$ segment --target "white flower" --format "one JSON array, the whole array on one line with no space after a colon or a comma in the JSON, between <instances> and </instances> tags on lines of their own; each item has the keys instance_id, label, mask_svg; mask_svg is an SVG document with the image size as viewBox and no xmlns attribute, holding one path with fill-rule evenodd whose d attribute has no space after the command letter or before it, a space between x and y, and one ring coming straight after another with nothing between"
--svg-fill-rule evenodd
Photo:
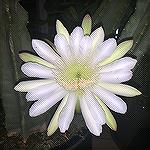
<instances>
[{"instance_id":1,"label":"white flower","mask_svg":"<svg viewBox=\"0 0 150 150\"><path fill-rule=\"evenodd\" d=\"M117 46L116 40L114 38L110 38L104 41L104 32L102 27L100 27L91 33L91 19L89 15L86 15L83 20L82 27L76 27L70 35L67 30L60 21L57 20L56 25L57 34L54 39L54 44L53 48L43 41L34 39L32 43L33 48L40 57L27 53L21 53L20 58L27 63L22 65L21 69L24 74L30 77L43 78L39 80L24 81L19 83L15 88L16 91L27 92L26 97L27 101L35 101L29 110L29 114L32 118L45 112L59 101L62 100L51 121L48 128L48 135L52 135L59 126L61 132L63 133L68 129L70 124L73 119L75 110L81 109L86 125L91 133L97 136L99 136L102 131L102 125L106 123L111 129L116 130L117 126L114 118L108 108L116 112L124 114L127 110L127 105L123 100L115 95L119 95L129 97L140 95L141 92L130 86L120 83L130 80L132 76L132 70L137 61L130 57L126 57L122 58L132 46L133 42L132 40L124 41Z\"/></svg>"}]
</instances>

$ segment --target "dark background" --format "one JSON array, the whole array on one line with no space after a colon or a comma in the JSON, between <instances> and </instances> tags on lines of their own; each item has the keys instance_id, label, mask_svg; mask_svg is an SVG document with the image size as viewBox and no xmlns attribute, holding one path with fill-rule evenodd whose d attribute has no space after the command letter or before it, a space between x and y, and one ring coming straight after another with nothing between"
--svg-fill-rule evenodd
<instances>
[{"instance_id":1,"label":"dark background","mask_svg":"<svg viewBox=\"0 0 150 150\"><path fill-rule=\"evenodd\" d=\"M49 0L22 0L18 3L28 12L28 20L26 24L32 40L33 38L42 39L48 39L53 42L53 39L56 33L55 23L57 19L61 20L70 33L76 26L80 26L83 18L88 12L91 16L93 21L93 30L102 25L104 28L106 36L105 38L114 37L117 39L118 43L125 39L131 38L135 41L133 47L127 55L135 58L139 61L134 70L134 75L129 84L137 88L143 93L141 96L130 98L122 98L128 104L128 112L124 115L122 115L112 112L116 119L117 120L118 128L117 132L110 131L108 127L104 126L102 135L99 137L92 136L83 126L82 133L74 132L78 134L72 138L68 132L69 140L63 140L62 144L64 149L68 148L73 149L76 147L79 149L83 148L90 149L115 150L119 149L121 150L140 149L149 150L150 148L149 144L150 140L150 98L149 94L150 84L150 22L150 0L79 0L57 0L53 1ZM7 113L5 110L5 97L1 95L2 99L0 109L1 110L0 117L1 128L0 129L1 133L0 140L0 148L5 150L14 149L26 149L26 144L20 141L22 140L19 136L15 136L8 138L6 129L7 121L5 121L5 116L7 119ZM38 133L31 136L27 145L30 145L28 149L49 149L48 145L56 145L55 140L60 140L59 138L63 139L65 135L57 134L52 138L48 138L43 134ZM14 82L7 88L2 84L2 94L4 90L14 85L18 80L13 78ZM14 66L9 67L11 61L6 64L5 68L14 70ZM20 50L14 52L18 63L20 61L17 56ZM15 5L9 5L18 12ZM3 76L6 75L2 65ZM27 51L29 46L23 46ZM9 50L7 53L8 59L10 55ZM117 29L119 29L119 33L115 34ZM2 0L1 3L5 3L5 0ZM21 21L22 16L18 15ZM0 21L8 21L3 19ZM4 41L8 40L8 36ZM16 41L15 37L12 41ZM32 51L32 47L28 50ZM79 138L79 135L84 136ZM3 58L1 54L1 59ZM2 83L6 83L6 81ZM10 92L4 91L8 93ZM72 129L74 129L73 125Z\"/></svg>"}]
</instances>

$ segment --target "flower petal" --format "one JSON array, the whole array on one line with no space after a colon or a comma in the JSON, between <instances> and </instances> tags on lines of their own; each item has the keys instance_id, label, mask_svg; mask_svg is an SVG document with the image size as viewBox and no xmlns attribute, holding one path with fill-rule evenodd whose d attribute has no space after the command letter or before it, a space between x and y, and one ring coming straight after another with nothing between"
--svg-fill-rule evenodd
<instances>
[{"instance_id":1,"label":"flower petal","mask_svg":"<svg viewBox=\"0 0 150 150\"><path fill-rule=\"evenodd\" d=\"M112 130L116 131L117 129L117 124L115 119L112 114L108 108L102 101L103 100L100 100L96 95L95 97L101 106L105 113L106 119L106 123Z\"/></svg>"},{"instance_id":2,"label":"flower petal","mask_svg":"<svg viewBox=\"0 0 150 150\"><path fill-rule=\"evenodd\" d=\"M44 79L42 80L35 80L27 81L23 81L16 85L14 88L16 91L24 92L28 92L28 91L41 86L53 83L55 81L51 80Z\"/></svg>"},{"instance_id":3,"label":"flower petal","mask_svg":"<svg viewBox=\"0 0 150 150\"><path fill-rule=\"evenodd\" d=\"M119 84L105 83L101 82L100 84L99 82L99 86L100 86L114 93L115 94L128 97L132 97L143 94L140 92L140 91L133 87L128 85L123 84Z\"/></svg>"},{"instance_id":4,"label":"flower petal","mask_svg":"<svg viewBox=\"0 0 150 150\"><path fill-rule=\"evenodd\" d=\"M105 59L111 55L116 48L117 44L115 39L113 38L109 38L109 39L105 41L97 47L95 52L94 63L96 62L96 63Z\"/></svg>"},{"instance_id":5,"label":"flower petal","mask_svg":"<svg viewBox=\"0 0 150 150\"><path fill-rule=\"evenodd\" d=\"M56 46L53 44L55 43L53 43L49 40L48 39L44 39L45 43L46 41L50 47L56 52L57 52Z\"/></svg>"},{"instance_id":6,"label":"flower petal","mask_svg":"<svg viewBox=\"0 0 150 150\"><path fill-rule=\"evenodd\" d=\"M81 112L80 109L80 101L79 97L77 97L76 108L75 107L76 113L80 113Z\"/></svg>"},{"instance_id":7,"label":"flower petal","mask_svg":"<svg viewBox=\"0 0 150 150\"><path fill-rule=\"evenodd\" d=\"M68 93L63 99L57 109L54 115L51 120L47 130L47 135L50 136L57 130L58 126L58 124L59 116L63 108L66 104L68 99Z\"/></svg>"},{"instance_id":8,"label":"flower petal","mask_svg":"<svg viewBox=\"0 0 150 150\"><path fill-rule=\"evenodd\" d=\"M29 91L28 92L26 95L27 102L28 101L34 101L39 99L45 96L46 96L51 93L55 90L61 86L55 82L53 82L53 83L41 86L36 88Z\"/></svg>"},{"instance_id":9,"label":"flower petal","mask_svg":"<svg viewBox=\"0 0 150 150\"><path fill-rule=\"evenodd\" d=\"M119 70L115 71L107 72L100 73L99 78L100 81L112 83L119 83L127 81L131 79L132 77L132 71L128 70Z\"/></svg>"},{"instance_id":10,"label":"flower petal","mask_svg":"<svg viewBox=\"0 0 150 150\"><path fill-rule=\"evenodd\" d=\"M104 31L102 27L97 28L96 30L92 32L90 36L92 40L93 51L94 50L95 50L99 44L100 45L104 40Z\"/></svg>"},{"instance_id":11,"label":"flower petal","mask_svg":"<svg viewBox=\"0 0 150 150\"><path fill-rule=\"evenodd\" d=\"M24 62L32 62L40 64L50 68L55 68L52 64L44 60L37 56L33 55L29 53L20 53L19 56Z\"/></svg>"},{"instance_id":12,"label":"flower petal","mask_svg":"<svg viewBox=\"0 0 150 150\"><path fill-rule=\"evenodd\" d=\"M83 19L82 23L82 27L84 32L84 35L88 34L88 36L91 32L92 25L92 21L90 16L88 13Z\"/></svg>"},{"instance_id":13,"label":"flower petal","mask_svg":"<svg viewBox=\"0 0 150 150\"><path fill-rule=\"evenodd\" d=\"M99 66L102 66L112 62L115 60L116 60L124 56L131 48L133 44L133 40L127 40L129 41L125 41L119 44L112 55L108 58L105 60L99 63Z\"/></svg>"},{"instance_id":14,"label":"flower petal","mask_svg":"<svg viewBox=\"0 0 150 150\"><path fill-rule=\"evenodd\" d=\"M57 20L56 23L56 28L57 34L63 34L67 40L69 44L69 34L67 30L61 22L62 21Z\"/></svg>"},{"instance_id":15,"label":"flower petal","mask_svg":"<svg viewBox=\"0 0 150 150\"><path fill-rule=\"evenodd\" d=\"M49 62L56 63L60 58L54 51L50 46L43 41L35 39L33 39L32 42L32 46L34 50L35 50L38 55Z\"/></svg>"},{"instance_id":16,"label":"flower petal","mask_svg":"<svg viewBox=\"0 0 150 150\"><path fill-rule=\"evenodd\" d=\"M127 70L133 69L137 62L137 60L130 57L124 57L120 59L113 62L109 64L104 66L105 67L100 68L100 72L108 72L121 69L127 69L125 70L129 69Z\"/></svg>"},{"instance_id":17,"label":"flower petal","mask_svg":"<svg viewBox=\"0 0 150 150\"><path fill-rule=\"evenodd\" d=\"M105 115L99 104L96 100L94 96L91 92L92 91L87 90L89 91L85 92L84 98L86 101L90 111L93 117L97 123L98 124L102 125L105 124Z\"/></svg>"},{"instance_id":18,"label":"flower petal","mask_svg":"<svg viewBox=\"0 0 150 150\"><path fill-rule=\"evenodd\" d=\"M90 36L85 36L81 39L80 44L80 52L84 55L88 53L92 50L92 40Z\"/></svg>"},{"instance_id":19,"label":"flower petal","mask_svg":"<svg viewBox=\"0 0 150 150\"><path fill-rule=\"evenodd\" d=\"M70 50L69 45L64 35L60 34L57 34L54 39L54 43L57 49L59 54L63 57L66 58L70 56Z\"/></svg>"},{"instance_id":20,"label":"flower petal","mask_svg":"<svg viewBox=\"0 0 150 150\"><path fill-rule=\"evenodd\" d=\"M76 103L77 98L75 93L70 93L70 94L69 96L66 104L62 110L59 116L59 127L61 132L63 133L67 130L68 130L69 127L71 122L72 122L74 115Z\"/></svg>"},{"instance_id":21,"label":"flower petal","mask_svg":"<svg viewBox=\"0 0 150 150\"><path fill-rule=\"evenodd\" d=\"M104 103L111 109L116 112L124 114L127 110L127 106L125 102L120 98L114 94L109 91L108 91L104 89L99 86L95 86L94 90L93 91L96 95L97 96L102 100L103 100Z\"/></svg>"},{"instance_id":22,"label":"flower petal","mask_svg":"<svg viewBox=\"0 0 150 150\"><path fill-rule=\"evenodd\" d=\"M54 75L51 69L49 68L36 63L35 63L30 62L23 64L21 68L22 72L28 76L31 77L47 78L54 78Z\"/></svg>"},{"instance_id":23,"label":"flower petal","mask_svg":"<svg viewBox=\"0 0 150 150\"><path fill-rule=\"evenodd\" d=\"M102 126L98 124L97 123L93 117L88 107L86 100L82 98L81 100L80 98L80 103L81 111L85 121L86 125L91 133L92 133L97 136L100 136L100 134L102 131Z\"/></svg>"},{"instance_id":24,"label":"flower petal","mask_svg":"<svg viewBox=\"0 0 150 150\"><path fill-rule=\"evenodd\" d=\"M59 101L67 94L65 90L60 87L61 88L59 88L53 92L54 93L50 95L42 98L40 99L32 105L29 111L29 115L32 117L35 117L39 115L44 113Z\"/></svg>"},{"instance_id":25,"label":"flower petal","mask_svg":"<svg viewBox=\"0 0 150 150\"><path fill-rule=\"evenodd\" d=\"M70 44L75 54L78 55L80 54L79 49L80 42L83 36L84 36L83 31L84 30L80 27L76 27L73 31L70 36Z\"/></svg>"}]
</instances>

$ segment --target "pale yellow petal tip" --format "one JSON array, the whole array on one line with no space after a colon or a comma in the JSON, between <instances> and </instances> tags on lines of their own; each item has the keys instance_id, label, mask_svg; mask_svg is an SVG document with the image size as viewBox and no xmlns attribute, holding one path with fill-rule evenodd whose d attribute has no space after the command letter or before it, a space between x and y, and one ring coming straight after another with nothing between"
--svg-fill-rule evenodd
<instances>
[{"instance_id":1,"label":"pale yellow petal tip","mask_svg":"<svg viewBox=\"0 0 150 150\"><path fill-rule=\"evenodd\" d=\"M110 130L117 131L117 124L113 124L115 125L110 126L108 126L112 129Z\"/></svg>"},{"instance_id":2,"label":"pale yellow petal tip","mask_svg":"<svg viewBox=\"0 0 150 150\"><path fill-rule=\"evenodd\" d=\"M63 30L64 26L60 20L56 20L56 29L57 33L63 32Z\"/></svg>"},{"instance_id":3,"label":"pale yellow petal tip","mask_svg":"<svg viewBox=\"0 0 150 150\"><path fill-rule=\"evenodd\" d=\"M101 29L102 30L103 29L104 30L102 26L101 26L97 29Z\"/></svg>"},{"instance_id":4,"label":"pale yellow petal tip","mask_svg":"<svg viewBox=\"0 0 150 150\"><path fill-rule=\"evenodd\" d=\"M76 113L80 113L81 112L80 107L80 103L79 98L76 103L76 109L75 107ZM80 94L80 93L79 92L79 94Z\"/></svg>"},{"instance_id":5,"label":"pale yellow petal tip","mask_svg":"<svg viewBox=\"0 0 150 150\"><path fill-rule=\"evenodd\" d=\"M76 110L76 113L80 113L81 111L79 106L77 106L75 110Z\"/></svg>"},{"instance_id":6,"label":"pale yellow petal tip","mask_svg":"<svg viewBox=\"0 0 150 150\"><path fill-rule=\"evenodd\" d=\"M136 93L137 96L142 94L143 93L138 90L137 91L137 95Z\"/></svg>"},{"instance_id":7,"label":"pale yellow petal tip","mask_svg":"<svg viewBox=\"0 0 150 150\"><path fill-rule=\"evenodd\" d=\"M20 53L19 55L20 59L24 53Z\"/></svg>"},{"instance_id":8,"label":"pale yellow petal tip","mask_svg":"<svg viewBox=\"0 0 150 150\"><path fill-rule=\"evenodd\" d=\"M15 91L20 91L19 84L17 84L14 88Z\"/></svg>"},{"instance_id":9,"label":"pale yellow petal tip","mask_svg":"<svg viewBox=\"0 0 150 150\"><path fill-rule=\"evenodd\" d=\"M117 131L117 125L111 129L114 131Z\"/></svg>"},{"instance_id":10,"label":"pale yellow petal tip","mask_svg":"<svg viewBox=\"0 0 150 150\"><path fill-rule=\"evenodd\" d=\"M19 57L22 61L24 57L25 57L26 53L21 53L20 52Z\"/></svg>"},{"instance_id":11,"label":"pale yellow petal tip","mask_svg":"<svg viewBox=\"0 0 150 150\"><path fill-rule=\"evenodd\" d=\"M133 40L129 40L127 41L130 46L132 47L133 45Z\"/></svg>"},{"instance_id":12,"label":"pale yellow petal tip","mask_svg":"<svg viewBox=\"0 0 150 150\"><path fill-rule=\"evenodd\" d=\"M47 129L47 135L50 136L58 129L58 124L55 122L59 120L55 120L56 118L56 116L54 120L52 119Z\"/></svg>"},{"instance_id":13,"label":"pale yellow petal tip","mask_svg":"<svg viewBox=\"0 0 150 150\"><path fill-rule=\"evenodd\" d=\"M99 35L101 35L102 40L103 38L102 42L103 42L105 34L104 30L102 26L101 26L98 28L97 29L98 32L97 33L98 35L96 36L97 40Z\"/></svg>"},{"instance_id":14,"label":"pale yellow petal tip","mask_svg":"<svg viewBox=\"0 0 150 150\"><path fill-rule=\"evenodd\" d=\"M109 123L107 124L113 131L117 131L117 124L116 120L112 114L112 117L109 118Z\"/></svg>"},{"instance_id":15,"label":"pale yellow petal tip","mask_svg":"<svg viewBox=\"0 0 150 150\"><path fill-rule=\"evenodd\" d=\"M56 29L58 33L65 31L64 30L64 29L67 30L64 26L62 22L61 21L57 19L56 22Z\"/></svg>"},{"instance_id":16,"label":"pale yellow petal tip","mask_svg":"<svg viewBox=\"0 0 150 150\"><path fill-rule=\"evenodd\" d=\"M133 44L133 40L128 40L128 43L129 41L132 46Z\"/></svg>"},{"instance_id":17,"label":"pale yellow petal tip","mask_svg":"<svg viewBox=\"0 0 150 150\"><path fill-rule=\"evenodd\" d=\"M94 31L98 31L99 32L95 32L99 35L99 34L104 37L104 28L101 26L99 27ZM98 36L95 37L98 38Z\"/></svg>"},{"instance_id":18,"label":"pale yellow petal tip","mask_svg":"<svg viewBox=\"0 0 150 150\"><path fill-rule=\"evenodd\" d=\"M128 45L128 49L131 49L133 45L133 40L125 40L127 41L123 41L123 42L119 44L125 44L127 47ZM123 46L125 46L123 45L121 45Z\"/></svg>"},{"instance_id":19,"label":"pale yellow petal tip","mask_svg":"<svg viewBox=\"0 0 150 150\"><path fill-rule=\"evenodd\" d=\"M15 91L21 92L25 92L23 88L22 89L22 85L21 87L19 82L14 88Z\"/></svg>"},{"instance_id":20,"label":"pale yellow petal tip","mask_svg":"<svg viewBox=\"0 0 150 150\"><path fill-rule=\"evenodd\" d=\"M142 94L142 92L137 89L133 87L132 88L134 89L133 94L133 96L138 96Z\"/></svg>"},{"instance_id":21,"label":"pale yellow petal tip","mask_svg":"<svg viewBox=\"0 0 150 150\"><path fill-rule=\"evenodd\" d=\"M50 63L39 57L29 53L27 53L23 52L25 53L20 53L19 56L22 61L27 62L32 62L40 64L50 68L55 68L54 65L53 65Z\"/></svg>"},{"instance_id":22,"label":"pale yellow petal tip","mask_svg":"<svg viewBox=\"0 0 150 150\"><path fill-rule=\"evenodd\" d=\"M15 91L19 91L17 89L17 84L14 88Z\"/></svg>"},{"instance_id":23,"label":"pale yellow petal tip","mask_svg":"<svg viewBox=\"0 0 150 150\"><path fill-rule=\"evenodd\" d=\"M57 34L63 34L67 40L69 44L69 32L68 31L60 20L56 20L56 28Z\"/></svg>"},{"instance_id":24,"label":"pale yellow petal tip","mask_svg":"<svg viewBox=\"0 0 150 150\"><path fill-rule=\"evenodd\" d=\"M61 21L57 19L56 22L56 27L58 25L62 25Z\"/></svg>"},{"instance_id":25,"label":"pale yellow petal tip","mask_svg":"<svg viewBox=\"0 0 150 150\"><path fill-rule=\"evenodd\" d=\"M30 57L31 54L29 53L27 53L23 52L25 53L21 53L20 52L19 57L22 61L27 62L30 60L31 62Z\"/></svg>"},{"instance_id":26,"label":"pale yellow petal tip","mask_svg":"<svg viewBox=\"0 0 150 150\"><path fill-rule=\"evenodd\" d=\"M90 15L88 14L86 15L85 15L82 22L82 26L84 33L85 36L87 34L90 35L92 26L92 20Z\"/></svg>"},{"instance_id":27,"label":"pale yellow petal tip","mask_svg":"<svg viewBox=\"0 0 150 150\"><path fill-rule=\"evenodd\" d=\"M109 121L108 118L106 123L113 131L117 131L117 124L114 118L114 116L111 121L111 117Z\"/></svg>"},{"instance_id":28,"label":"pale yellow petal tip","mask_svg":"<svg viewBox=\"0 0 150 150\"><path fill-rule=\"evenodd\" d=\"M83 19L84 20L85 19L89 19L87 20L91 21L91 16L88 14L86 14Z\"/></svg>"},{"instance_id":29,"label":"pale yellow petal tip","mask_svg":"<svg viewBox=\"0 0 150 150\"><path fill-rule=\"evenodd\" d=\"M47 130L47 135L50 136L53 134L54 134L54 133L58 128L58 126L53 124L54 125L50 124Z\"/></svg>"},{"instance_id":30,"label":"pale yellow petal tip","mask_svg":"<svg viewBox=\"0 0 150 150\"><path fill-rule=\"evenodd\" d=\"M51 132L49 129L47 132L47 136L51 136L54 132Z\"/></svg>"}]
</instances>

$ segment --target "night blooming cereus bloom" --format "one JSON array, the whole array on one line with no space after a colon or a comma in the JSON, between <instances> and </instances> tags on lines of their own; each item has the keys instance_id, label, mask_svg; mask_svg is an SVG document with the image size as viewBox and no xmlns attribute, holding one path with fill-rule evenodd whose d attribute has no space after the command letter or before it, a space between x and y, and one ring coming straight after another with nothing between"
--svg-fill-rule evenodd
<instances>
[{"instance_id":1,"label":"night blooming cereus bloom","mask_svg":"<svg viewBox=\"0 0 150 150\"><path fill-rule=\"evenodd\" d=\"M51 135L57 130L58 126L63 134L68 129L70 124L73 119L75 110L81 110L83 116L87 127L92 134L99 136L102 131L102 125L106 123L111 129L116 130L117 128L116 122L109 109L119 113L124 114L127 110L127 105L118 95L129 97L140 95L142 93L135 88L121 83L130 80L132 76L132 71L137 61L130 57L123 57L130 49L133 44L133 40L124 41L117 46L116 40L114 38L110 38L104 41L104 31L101 26L91 33L91 17L87 14L82 21L82 27L76 27L70 35L67 30L61 22L57 19L56 26L57 33L54 39L54 45L50 46L43 41L35 39L32 40L32 44L33 48L40 57L27 53L22 53L19 55L22 60L26 62L26 63L22 65L21 69L24 74L30 77L42 78L39 80L33 80L20 82L15 88L16 91L27 92L26 97L27 101L35 101L29 110L29 114L31 117L35 117L45 112L59 101L62 100L50 122L47 133L49 135Z\"/></svg>"}]
</instances>

